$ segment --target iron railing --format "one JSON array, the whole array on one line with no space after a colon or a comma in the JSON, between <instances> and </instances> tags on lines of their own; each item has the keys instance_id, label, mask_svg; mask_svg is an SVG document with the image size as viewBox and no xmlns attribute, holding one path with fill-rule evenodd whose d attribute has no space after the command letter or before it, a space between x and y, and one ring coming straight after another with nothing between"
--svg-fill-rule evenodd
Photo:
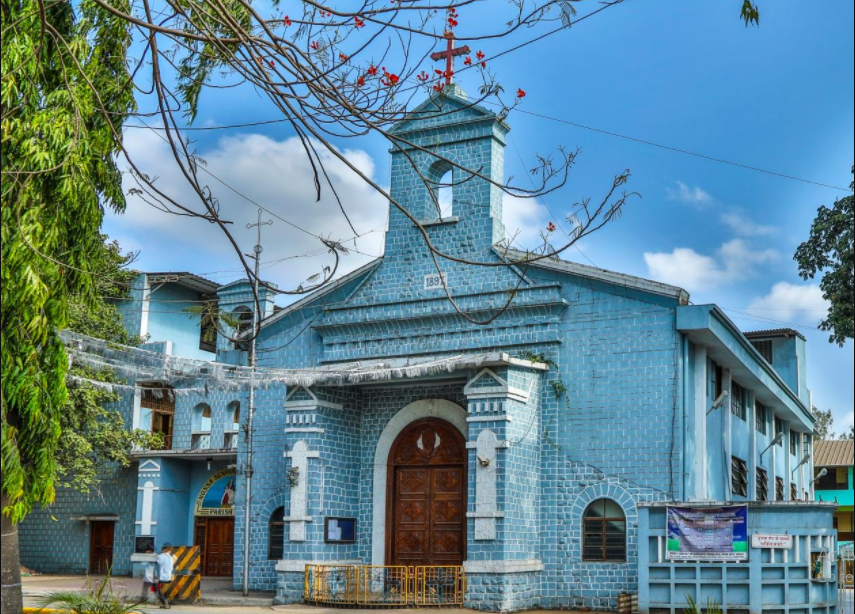
<instances>
[{"instance_id":1,"label":"iron railing","mask_svg":"<svg viewBox=\"0 0 855 614\"><path fill-rule=\"evenodd\" d=\"M305 569L304 588L304 600L310 604L402 607L411 606L463 606L465 593L465 574L461 566L427 566L411 567L401 566L337 565L307 565Z\"/></svg>"}]
</instances>

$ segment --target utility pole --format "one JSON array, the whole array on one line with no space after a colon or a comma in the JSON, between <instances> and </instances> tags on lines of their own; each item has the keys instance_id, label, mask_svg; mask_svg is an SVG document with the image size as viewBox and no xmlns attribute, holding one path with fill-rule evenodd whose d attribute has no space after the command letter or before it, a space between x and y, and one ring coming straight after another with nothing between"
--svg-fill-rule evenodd
<instances>
[{"instance_id":1,"label":"utility pole","mask_svg":"<svg viewBox=\"0 0 855 614\"><path fill-rule=\"evenodd\" d=\"M249 590L249 571L252 476L253 476L253 424L255 405L254 378L254 372L256 364L256 345L260 327L261 316L260 311L262 302L258 299L259 281L260 257L263 250L261 243L261 226L272 225L272 220L262 221L263 210L259 207L257 222L245 225L249 229L255 227L257 231L257 238L252 255L246 255L254 260L254 276L253 283L255 302L252 320L252 337L249 350L248 365L250 369L250 379L248 405L246 448L246 458L244 464L245 486L245 516L242 590L243 595L247 597Z\"/></svg>"}]
</instances>

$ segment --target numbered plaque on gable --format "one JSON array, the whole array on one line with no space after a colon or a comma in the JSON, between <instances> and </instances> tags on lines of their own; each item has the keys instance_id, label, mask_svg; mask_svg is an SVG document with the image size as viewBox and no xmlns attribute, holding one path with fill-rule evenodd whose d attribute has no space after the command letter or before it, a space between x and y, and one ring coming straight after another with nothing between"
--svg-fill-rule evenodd
<instances>
[{"instance_id":1,"label":"numbered plaque on gable","mask_svg":"<svg viewBox=\"0 0 855 614\"><path fill-rule=\"evenodd\" d=\"M355 542L356 534L356 518L330 517L325 517L325 542L330 543L351 543Z\"/></svg>"}]
</instances>

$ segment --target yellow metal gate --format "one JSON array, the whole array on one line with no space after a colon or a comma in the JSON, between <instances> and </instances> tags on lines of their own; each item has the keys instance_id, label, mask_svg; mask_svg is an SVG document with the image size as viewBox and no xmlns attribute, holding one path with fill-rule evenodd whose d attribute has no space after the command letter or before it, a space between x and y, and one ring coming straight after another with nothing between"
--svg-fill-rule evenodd
<instances>
[{"instance_id":1,"label":"yellow metal gate","mask_svg":"<svg viewBox=\"0 0 855 614\"><path fill-rule=\"evenodd\" d=\"M462 566L431 566L427 567L334 565L307 565L305 569L304 586L304 600L308 603L334 605L360 605L402 607L411 605L420 606L460 606L464 604L465 590L465 574Z\"/></svg>"}]
</instances>

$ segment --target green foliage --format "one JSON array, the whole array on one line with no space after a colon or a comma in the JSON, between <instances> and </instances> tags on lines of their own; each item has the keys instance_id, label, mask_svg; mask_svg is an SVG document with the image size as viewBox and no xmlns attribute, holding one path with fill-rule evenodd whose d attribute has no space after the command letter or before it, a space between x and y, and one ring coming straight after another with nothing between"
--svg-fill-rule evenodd
<instances>
[{"instance_id":1,"label":"green foliage","mask_svg":"<svg viewBox=\"0 0 855 614\"><path fill-rule=\"evenodd\" d=\"M746 27L752 24L758 26L759 26L760 15L758 6L751 0L744 0L740 14L741 19L744 21Z\"/></svg>"},{"instance_id":2,"label":"green foliage","mask_svg":"<svg viewBox=\"0 0 855 614\"><path fill-rule=\"evenodd\" d=\"M812 409L812 413L815 419L814 430L815 439L822 440L834 439L833 422L834 422L831 410L822 410L813 405Z\"/></svg>"},{"instance_id":3,"label":"green foliage","mask_svg":"<svg viewBox=\"0 0 855 614\"><path fill-rule=\"evenodd\" d=\"M58 591L50 593L39 600L39 605L43 608L52 608L64 614L130 614L134 612L139 612L140 603L127 604L123 596L112 593L111 575L109 572L105 577L96 582L89 580L86 593L71 591Z\"/></svg>"},{"instance_id":4,"label":"green foliage","mask_svg":"<svg viewBox=\"0 0 855 614\"><path fill-rule=\"evenodd\" d=\"M49 504L54 498L55 460L67 394L65 383L68 362L58 333L71 319L70 297L77 296L83 309L97 298L98 287L92 274L92 263L102 246L99 230L105 208L121 211L125 206L116 159L120 143L120 125L135 103L126 64L126 51L131 38L129 25L85 0L78 3L43 3L31 0L2 3L2 92L0 96L0 137L2 141L2 337L2 488L9 501L3 511L16 523L37 503ZM113 4L127 11L127 1Z\"/></svg>"},{"instance_id":5,"label":"green foliage","mask_svg":"<svg viewBox=\"0 0 855 614\"><path fill-rule=\"evenodd\" d=\"M691 596L687 594L686 598L688 605L684 610L684 614L722 614L722 609L721 605L710 597L708 598L706 608L701 609Z\"/></svg>"},{"instance_id":6,"label":"green foliage","mask_svg":"<svg viewBox=\"0 0 855 614\"><path fill-rule=\"evenodd\" d=\"M828 340L842 346L846 340L855 338L855 326L852 321L855 314L855 250L852 245L855 234L855 200L851 194L836 201L831 209L823 205L818 208L816 217L812 225L809 238L799 246L794 257L798 264L800 276L805 280L814 278L817 273L822 272L820 286L824 297L830 304L827 318L820 323L819 329L832 332ZM855 189L855 180L849 184L851 189ZM855 165L851 169L855 175Z\"/></svg>"}]
</instances>

